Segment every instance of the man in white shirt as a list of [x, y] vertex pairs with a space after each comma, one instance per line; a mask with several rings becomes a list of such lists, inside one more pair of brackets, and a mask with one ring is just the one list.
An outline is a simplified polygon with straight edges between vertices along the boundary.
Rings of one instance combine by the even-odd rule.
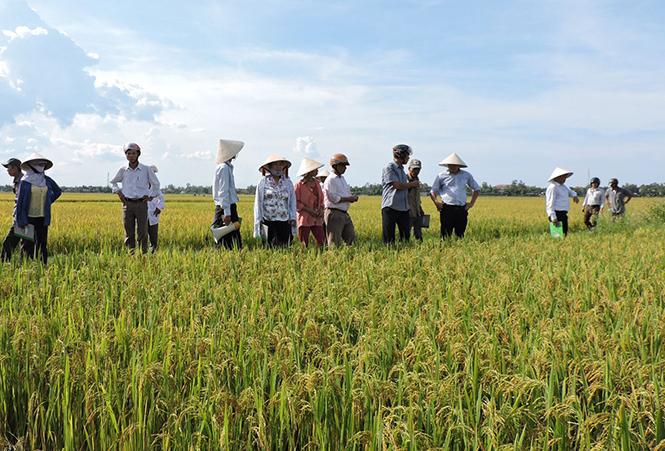
[[[148, 231], [149, 245], [151, 253], [155, 253], [158, 246], [159, 222], [160, 215], [165, 207], [165, 198], [161, 189], [158, 189], [158, 193], [152, 200], [148, 201]], [[149, 166], [156, 175], [158, 172], [158, 168], [154, 165]]]
[[[235, 186], [233, 161], [244, 145], [244, 142], [238, 141], [220, 139], [215, 160], [216, 166], [213, 184], [213, 199], [215, 206], [215, 210], [213, 222], [213, 227], [218, 228], [228, 225], [233, 222], [238, 222], [237, 204], [239, 200]], [[216, 244], [217, 248], [223, 246], [230, 250], [235, 247], [238, 249], [242, 248], [241, 231], [237, 229], [221, 238]]]
[[[125, 230], [125, 244], [133, 254], [136, 244], [136, 234], [138, 234], [138, 241], [144, 254], [148, 252], [147, 228], [148, 218], [148, 206], [147, 202], [157, 195], [160, 185], [159, 181], [151, 168], [138, 162], [141, 151], [140, 147], [135, 143], [128, 143], [123, 147], [128, 163], [120, 167], [117, 173], [110, 181], [113, 192], [117, 194], [123, 205], [123, 222]], [[118, 183], [122, 183], [122, 188], [118, 187]]]
[[[468, 167], [455, 152], [438, 164], [449, 169], [440, 173], [435, 179], [430, 192], [430, 196], [440, 214], [442, 240], [452, 236], [453, 231], [458, 238], [463, 238], [468, 223], [468, 212], [474, 205], [480, 193], [480, 186], [470, 173], [461, 169]], [[466, 191], [467, 185], [473, 192], [471, 201], [467, 203], [467, 195]], [[437, 199], [437, 195], [441, 197], [441, 203]]]
[[356, 239], [355, 229], [352, 221], [348, 213], [350, 203], [358, 202], [358, 196], [351, 194], [349, 186], [343, 176], [347, 168], [350, 164], [346, 156], [342, 154], [334, 154], [331, 158], [330, 163], [333, 171], [327, 178], [324, 184], [324, 198], [326, 231], [328, 246], [341, 245], [342, 241], [349, 245], [353, 244]]
[[573, 175], [573, 172], [557, 167], [550, 176], [549, 181], [550, 183], [546, 191], [546, 212], [550, 221], [556, 226], [561, 222], [564, 236], [568, 234], [568, 211], [570, 208], [570, 202], [569, 197], [573, 197], [575, 203], [580, 202], [577, 193], [570, 189], [564, 184], [567, 178]]
[[588, 229], [591, 229], [597, 225], [597, 217], [604, 207], [605, 199], [605, 191], [600, 188], [600, 179], [597, 177], [593, 177], [590, 181], [590, 187], [587, 191], [582, 206], [582, 210], [584, 213], [584, 223]]

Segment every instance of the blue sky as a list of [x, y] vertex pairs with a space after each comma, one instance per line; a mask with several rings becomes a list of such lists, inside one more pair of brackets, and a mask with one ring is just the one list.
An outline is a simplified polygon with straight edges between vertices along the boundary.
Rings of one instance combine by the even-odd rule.
[[246, 144], [235, 165], [238, 187], [258, 183], [258, 167], [270, 153], [285, 155], [297, 167], [304, 155], [326, 163], [332, 153], [345, 152], [353, 163], [346, 175], [352, 185], [380, 182], [381, 168], [391, 160], [391, 146], [407, 142], [424, 164], [421, 179], [431, 184], [440, 168], [437, 163], [454, 151], [464, 159], [477, 180], [497, 184], [518, 180], [543, 187], [555, 165], [575, 171], [570, 185], [585, 185], [589, 175], [641, 184], [665, 181], [665, 2], [637, 0], [380, 1], [135, 1], [93, 2], [78, 0], [0, 1], [0, 158], [24, 157], [36, 150], [55, 161], [52, 176], [62, 185], [105, 184], [123, 161], [122, 144], [133, 140], [143, 147], [142, 162], [159, 166], [162, 184], [211, 184], [218, 138], [243, 140]]

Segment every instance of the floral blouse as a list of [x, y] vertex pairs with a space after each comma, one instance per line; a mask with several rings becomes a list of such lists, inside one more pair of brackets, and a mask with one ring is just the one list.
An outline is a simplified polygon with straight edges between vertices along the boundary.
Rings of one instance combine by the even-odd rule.
[[257, 187], [256, 192], [254, 210], [255, 223], [254, 224], [254, 237], [260, 237], [261, 225], [261, 221], [283, 221], [296, 220], [296, 202], [294, 186], [291, 180], [283, 176], [279, 178], [279, 182], [275, 182], [273, 175], [267, 175], [262, 178]]

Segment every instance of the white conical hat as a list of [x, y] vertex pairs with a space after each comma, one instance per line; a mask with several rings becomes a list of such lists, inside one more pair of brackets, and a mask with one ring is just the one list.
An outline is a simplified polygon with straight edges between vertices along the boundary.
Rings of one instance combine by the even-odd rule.
[[220, 139], [219, 141], [217, 153], [215, 159], [215, 164], [221, 164], [231, 159], [237, 155], [244, 146], [244, 142], [241, 141], [227, 140]]
[[292, 163], [285, 158], [277, 155], [276, 154], [272, 154], [263, 162], [259, 168], [260, 173], [264, 167], [269, 164], [274, 162], [283, 161], [287, 163], [287, 169], [291, 167]]
[[565, 175], [569, 177], [573, 175], [573, 172], [559, 167], [556, 167], [555, 169], [548, 180], [549, 181], [551, 181], [556, 178], [560, 176]]
[[464, 162], [456, 153], [453, 153], [450, 155], [445, 159], [439, 163], [440, 166], [455, 165], [462, 167], [468, 167]]
[[29, 168], [28, 163], [46, 163], [45, 170], [49, 169], [54, 165], [51, 161], [44, 157], [40, 153], [34, 152], [26, 159], [25, 159], [21, 165], [22, 170], [26, 170]]
[[324, 170], [319, 171], [317, 175], [317, 178], [324, 177], [328, 178], [327, 177], [331, 174], [330, 173], [327, 169], [322, 169]]
[[297, 173], [298, 178], [299, 177], [303, 176], [312, 171], [320, 168], [324, 166], [324, 164], [311, 159], [305, 157], [302, 162]]

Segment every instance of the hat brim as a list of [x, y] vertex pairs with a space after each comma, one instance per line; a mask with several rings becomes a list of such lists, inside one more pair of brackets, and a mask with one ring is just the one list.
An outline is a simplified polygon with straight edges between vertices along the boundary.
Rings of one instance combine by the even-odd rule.
[[26, 170], [30, 168], [29, 164], [46, 163], [45, 170], [47, 170], [53, 167], [53, 163], [49, 160], [44, 158], [40, 158], [38, 159], [28, 160], [23, 162], [21, 165], [21, 169]]
[[280, 157], [275, 155], [271, 155], [259, 168], [259, 172], [263, 172], [269, 164], [282, 161], [287, 163], [287, 165], [286, 169], [288, 169], [293, 165], [290, 161], [283, 157]]

